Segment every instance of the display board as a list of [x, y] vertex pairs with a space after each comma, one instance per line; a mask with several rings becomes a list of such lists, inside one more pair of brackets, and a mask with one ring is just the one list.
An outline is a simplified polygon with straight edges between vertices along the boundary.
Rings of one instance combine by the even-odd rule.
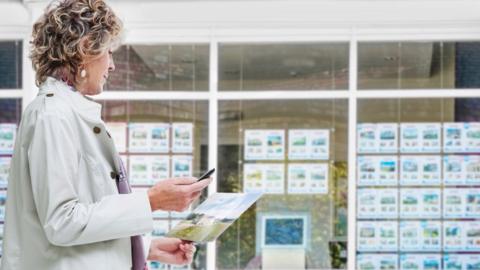
[[480, 263], [480, 123], [361, 123], [357, 125], [357, 248], [357, 269], [456, 269], [461, 270], [478, 269]]

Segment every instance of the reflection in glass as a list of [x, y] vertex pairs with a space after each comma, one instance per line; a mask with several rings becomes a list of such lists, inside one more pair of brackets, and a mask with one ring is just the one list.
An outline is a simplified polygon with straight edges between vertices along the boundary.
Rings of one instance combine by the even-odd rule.
[[0, 124], [3, 123], [13, 123], [18, 125], [20, 122], [22, 109], [21, 104], [21, 100], [19, 99], [0, 99]]
[[0, 43], [0, 89], [18, 89], [22, 88], [22, 41], [4, 41]]
[[[123, 145], [118, 146], [118, 141], [114, 141], [118, 149], [127, 149], [121, 152], [133, 187], [137, 189], [146, 189], [156, 182], [166, 178], [174, 177], [174, 172], [181, 171], [177, 168], [188, 159], [188, 176], [198, 176], [207, 170], [208, 160], [208, 101], [128, 101], [114, 100], [112, 101], [102, 101], [102, 116], [113, 139], [124, 137], [122, 141]], [[130, 140], [140, 138], [135, 134], [129, 135], [133, 124], [146, 126], [147, 134], [151, 134], [150, 144], [155, 140], [160, 141], [164, 138], [170, 138], [167, 143], [167, 151], [160, 151], [158, 145], [140, 152], [132, 151]], [[175, 142], [175, 128], [180, 122], [182, 126], [188, 125], [192, 127], [192, 142], [193, 148], [187, 153], [178, 153], [173, 151], [173, 146]], [[172, 227], [188, 215], [188, 210], [184, 212], [169, 212], [158, 211], [153, 214], [156, 223], [163, 221], [162, 227], [156, 230], [164, 232], [169, 230], [168, 223]], [[206, 261], [206, 245], [199, 245], [196, 257], [190, 267], [194, 269], [205, 269]], [[135, 182], [141, 177], [133, 178], [141, 173], [148, 175], [143, 183]], [[159, 128], [167, 127], [169, 133], [165, 136], [158, 134]], [[200, 200], [201, 201], [207, 196], [205, 191]], [[114, 133], [120, 131], [120, 135]]]
[[479, 49], [480, 43], [469, 42], [360, 42], [358, 48], [358, 89], [440, 89], [463, 88], [480, 88], [480, 73], [479, 69], [480, 57]]
[[219, 90], [337, 90], [344, 90], [348, 88], [348, 43], [330, 43], [323, 44], [317, 43], [299, 43], [297, 44], [220, 44], [219, 49]]
[[114, 54], [114, 59], [116, 70], [110, 74], [109, 81], [106, 88], [110, 90], [128, 90], [135, 91], [140, 90], [204, 91], [208, 90], [209, 72], [209, 49], [208, 45], [187, 44], [189, 45], [125, 45], [120, 47]]
[[[277, 270], [287, 251], [293, 263], [307, 269], [346, 269], [347, 192], [347, 169], [348, 105], [346, 100], [331, 100], [311, 101], [307, 100], [281, 101], [224, 101], [219, 104], [218, 186], [218, 192], [241, 192], [245, 190], [247, 179], [256, 179], [258, 173], [265, 175], [260, 181], [267, 184], [266, 194], [223, 234], [217, 241], [217, 258], [216, 267], [220, 269], [234, 269], [270, 267]], [[299, 149], [305, 141], [300, 138], [302, 134], [306, 134], [309, 145], [325, 145], [325, 140], [310, 140], [319, 134], [325, 138], [325, 134], [312, 132], [312, 130], [320, 130], [329, 132], [328, 150], [329, 154], [327, 159], [304, 155], [300, 160], [296, 154], [294, 159], [288, 149], [291, 145]], [[300, 189], [298, 185], [296, 193], [290, 183], [303, 172], [290, 177], [289, 168], [293, 165], [298, 168], [303, 168], [310, 182], [327, 181], [327, 190]], [[281, 159], [267, 159], [246, 159], [247, 152], [245, 142], [251, 150], [262, 144], [269, 150], [276, 150], [281, 146], [283, 155]], [[268, 185], [280, 179], [281, 187]], [[323, 169], [328, 169], [328, 179], [324, 179]], [[294, 140], [289, 142], [289, 134], [295, 134]], [[278, 138], [278, 134], [284, 134], [284, 140]], [[251, 170], [250, 175], [244, 170]], [[308, 147], [308, 149], [325, 149]], [[249, 139], [244, 138], [248, 133]]]

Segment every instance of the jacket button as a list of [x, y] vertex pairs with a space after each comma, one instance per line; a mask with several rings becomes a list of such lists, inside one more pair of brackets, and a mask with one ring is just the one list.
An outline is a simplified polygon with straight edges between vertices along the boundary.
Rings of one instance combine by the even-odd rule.
[[110, 174], [110, 175], [112, 179], [116, 179], [117, 175], [116, 173], [112, 171]]
[[55, 95], [53, 93], [49, 93], [45, 95], [48, 97], [51, 97]]
[[93, 129], [94, 133], [99, 134], [101, 131], [102, 130], [98, 127], [96, 125]]

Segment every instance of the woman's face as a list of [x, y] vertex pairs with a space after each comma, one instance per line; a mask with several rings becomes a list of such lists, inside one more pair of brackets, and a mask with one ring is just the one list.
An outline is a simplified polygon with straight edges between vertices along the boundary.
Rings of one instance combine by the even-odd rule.
[[115, 66], [113, 60], [112, 53], [113, 52], [109, 49], [97, 57], [93, 58], [86, 61], [83, 68], [86, 72], [86, 76], [84, 78], [80, 77], [76, 86], [77, 90], [86, 95], [96, 95], [101, 93], [109, 75], [109, 72], [115, 70]]

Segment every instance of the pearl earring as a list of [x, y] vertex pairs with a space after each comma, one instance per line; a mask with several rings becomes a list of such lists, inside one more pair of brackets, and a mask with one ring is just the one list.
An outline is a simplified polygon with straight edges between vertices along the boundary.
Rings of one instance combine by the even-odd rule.
[[80, 73], [80, 75], [83, 79], [86, 75], [86, 70], [84, 69], [82, 69]]

